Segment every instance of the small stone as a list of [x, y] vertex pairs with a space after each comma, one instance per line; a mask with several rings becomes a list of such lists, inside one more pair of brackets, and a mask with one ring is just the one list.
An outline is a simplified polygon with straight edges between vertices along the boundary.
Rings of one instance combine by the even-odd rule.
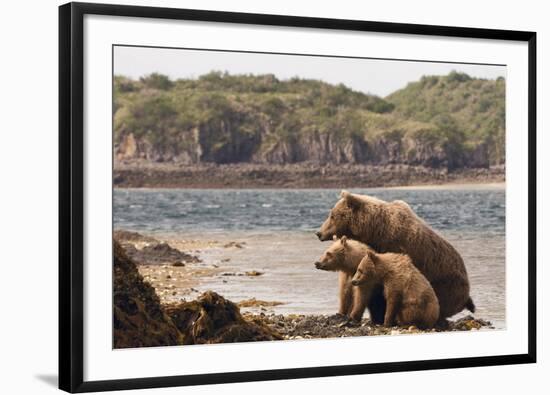
[[229, 248], [233, 247], [237, 248], [242, 249], [244, 244], [247, 244], [244, 242], [237, 242], [231, 241], [233, 242], [229, 242], [224, 245], [224, 248]]
[[253, 271], [249, 271], [245, 272], [245, 275], [250, 276], [260, 276], [264, 274], [265, 273], [257, 271], [255, 270], [251, 270]]

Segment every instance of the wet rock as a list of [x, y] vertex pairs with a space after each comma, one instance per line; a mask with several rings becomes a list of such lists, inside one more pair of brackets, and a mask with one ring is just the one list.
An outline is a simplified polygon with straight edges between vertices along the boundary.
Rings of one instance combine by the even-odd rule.
[[145, 246], [141, 249], [131, 248], [127, 250], [128, 255], [139, 264], [156, 265], [169, 264], [173, 266], [177, 266], [181, 263], [197, 263], [201, 260], [197, 257], [178, 250], [172, 247], [165, 242]]
[[246, 242], [238, 242], [232, 241], [227, 243], [222, 247], [227, 248], [237, 248], [242, 249]]
[[136, 243], [138, 242], [155, 244], [159, 242], [155, 238], [143, 235], [137, 232], [128, 231], [126, 230], [121, 229], [114, 231], [113, 236], [114, 239], [121, 244], [132, 243]]
[[493, 327], [491, 322], [481, 319], [475, 319], [473, 316], [469, 315], [456, 321], [449, 324], [449, 329], [455, 331], [478, 330], [484, 328], [484, 327], [493, 329]]
[[124, 249], [129, 258], [138, 264], [145, 265], [156, 265], [169, 264], [173, 266], [185, 266], [185, 263], [197, 263], [202, 262], [198, 257], [179, 250], [170, 246], [169, 244], [160, 241], [152, 237], [146, 236], [139, 233], [125, 230], [118, 230], [114, 232], [114, 238]]

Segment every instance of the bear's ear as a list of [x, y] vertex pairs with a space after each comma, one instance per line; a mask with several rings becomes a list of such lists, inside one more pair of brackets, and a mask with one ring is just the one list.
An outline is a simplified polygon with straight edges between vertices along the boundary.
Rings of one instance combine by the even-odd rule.
[[353, 209], [358, 209], [361, 205], [362, 204], [361, 199], [356, 196], [345, 190], [342, 190], [340, 196], [345, 201], [348, 206], [349, 207]]
[[378, 260], [376, 254], [373, 250], [368, 250], [367, 253], [368, 256], [373, 263], [375, 265]]
[[345, 247], [347, 244], [347, 238], [346, 236], [342, 236], [340, 240], [342, 245]]

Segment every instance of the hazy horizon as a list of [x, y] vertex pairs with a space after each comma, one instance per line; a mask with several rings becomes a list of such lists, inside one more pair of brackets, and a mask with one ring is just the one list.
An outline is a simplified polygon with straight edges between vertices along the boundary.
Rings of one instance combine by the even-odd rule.
[[506, 76], [506, 67], [499, 65], [464, 64], [401, 60], [365, 59], [258, 53], [231, 52], [161, 48], [114, 46], [114, 74], [136, 79], [155, 72], [166, 75], [172, 79], [194, 79], [213, 71], [227, 72], [232, 75], [253, 74], [273, 74], [280, 80], [287, 80], [294, 77], [319, 80], [332, 84], [343, 84], [357, 91], [373, 94], [384, 97], [427, 75], [447, 75], [452, 71], [463, 72], [475, 78], [493, 79]]

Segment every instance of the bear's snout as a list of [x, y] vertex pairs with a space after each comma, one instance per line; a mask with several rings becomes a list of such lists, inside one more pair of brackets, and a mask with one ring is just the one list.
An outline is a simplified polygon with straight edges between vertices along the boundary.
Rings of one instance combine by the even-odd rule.
[[319, 238], [317, 239], [321, 240], [322, 234], [320, 231], [316, 231], [318, 232], [315, 232], [315, 235]]
[[323, 264], [320, 262], [318, 261], [314, 263], [315, 267], [318, 269], [323, 269]]

